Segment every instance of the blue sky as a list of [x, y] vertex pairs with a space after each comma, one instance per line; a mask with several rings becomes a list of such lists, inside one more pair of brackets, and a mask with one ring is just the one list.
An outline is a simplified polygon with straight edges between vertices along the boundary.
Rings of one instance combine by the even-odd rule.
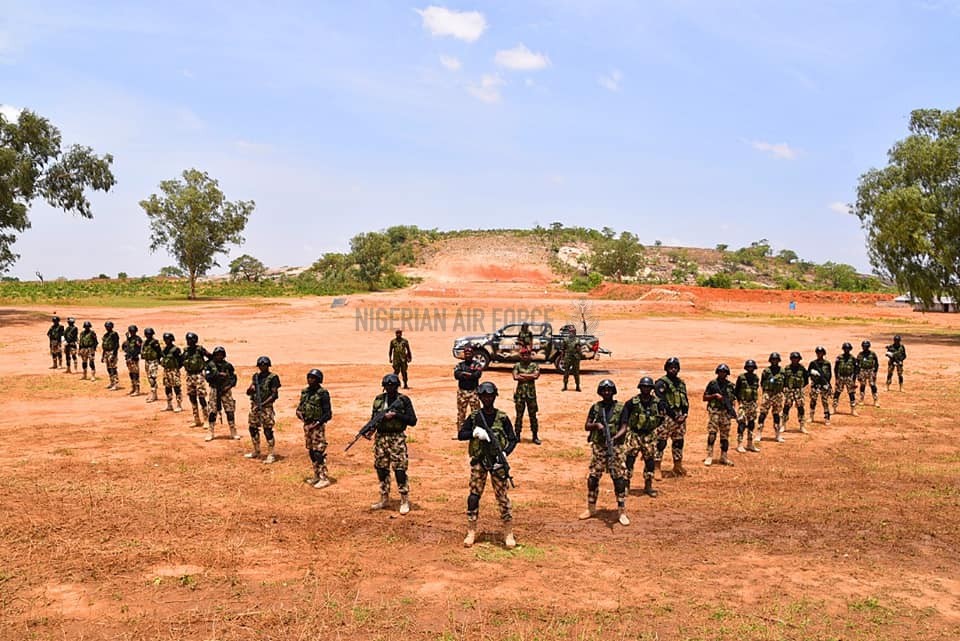
[[111, 193], [93, 197], [95, 219], [87, 222], [38, 204], [31, 212], [33, 226], [14, 246], [22, 257], [9, 273], [24, 278], [87, 277], [103, 273], [152, 274], [174, 261], [164, 253], [149, 254], [147, 218], [137, 204], [166, 180], [193, 166], [217, 177], [228, 198], [256, 200], [244, 245], [230, 254], [250, 253], [271, 266], [308, 264], [327, 251], [344, 251], [352, 235], [397, 224], [450, 228], [526, 227], [553, 222], [633, 231], [646, 243], [740, 247], [763, 237], [810, 260], [845, 262], [869, 271], [859, 220], [841, 212], [854, 196], [858, 175], [885, 162], [886, 149], [905, 134], [910, 110], [918, 108], [956, 109], [960, 99], [960, 0], [714, 1], [545, 0], [408, 4], [403, 2], [31, 2], [0, 0], [0, 106], [32, 109], [59, 125], [66, 140], [114, 154], [118, 184]]

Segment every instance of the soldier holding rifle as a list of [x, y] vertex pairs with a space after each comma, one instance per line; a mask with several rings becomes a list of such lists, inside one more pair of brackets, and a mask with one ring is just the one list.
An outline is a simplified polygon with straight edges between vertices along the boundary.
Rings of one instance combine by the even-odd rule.
[[262, 428], [268, 447], [268, 454], [264, 461], [265, 465], [275, 462], [275, 443], [273, 429], [275, 425], [274, 402], [278, 399], [279, 389], [281, 385], [280, 378], [276, 373], [270, 372], [271, 360], [266, 356], [261, 356], [255, 361], [259, 371], [253, 375], [251, 383], [246, 392], [251, 401], [251, 407], [248, 419], [248, 427], [251, 438], [252, 451], [244, 455], [246, 459], [256, 459], [260, 458], [260, 432]]
[[321, 370], [314, 368], [307, 373], [306, 377], [308, 385], [301, 391], [300, 400], [297, 408], [296, 415], [303, 423], [305, 443], [313, 468], [314, 474], [312, 478], [307, 477], [304, 481], [317, 489], [323, 489], [331, 484], [327, 474], [326, 457], [327, 442], [325, 435], [325, 425], [332, 417], [332, 413], [329, 392], [322, 387], [323, 375]]

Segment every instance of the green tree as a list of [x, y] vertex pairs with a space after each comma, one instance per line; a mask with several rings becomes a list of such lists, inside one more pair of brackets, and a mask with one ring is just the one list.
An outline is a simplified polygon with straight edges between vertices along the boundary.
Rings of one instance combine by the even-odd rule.
[[166, 278], [183, 278], [187, 275], [182, 269], [176, 266], [166, 266], [160, 269], [158, 276]]
[[356, 267], [358, 279], [371, 290], [376, 289], [382, 277], [393, 271], [392, 266], [389, 261], [391, 250], [391, 245], [386, 235], [375, 232], [357, 234], [350, 241], [351, 256]]
[[261, 261], [250, 255], [245, 254], [230, 262], [229, 269], [231, 276], [233, 280], [241, 280], [251, 282], [259, 282], [266, 273], [266, 267]]
[[860, 177], [854, 210], [867, 234], [868, 255], [873, 266], [891, 277], [901, 291], [906, 291], [929, 304], [934, 297], [947, 294], [960, 299], [960, 109], [953, 111], [925, 109], [912, 111], [906, 138], [895, 143], [888, 153], [888, 165], [881, 169], [871, 169]]
[[189, 299], [196, 299], [196, 279], [218, 264], [215, 259], [216, 255], [227, 251], [227, 244], [241, 244], [244, 240], [241, 233], [255, 207], [254, 201], [227, 201], [216, 180], [195, 168], [182, 172], [182, 180], [168, 180], [160, 183], [161, 196], [154, 194], [139, 203], [150, 219], [151, 233], [151, 252], [164, 247], [187, 274], [190, 288]]
[[623, 231], [618, 238], [604, 238], [594, 243], [591, 261], [591, 268], [602, 275], [615, 278], [620, 282], [624, 276], [635, 276], [642, 262], [643, 256], [643, 247], [640, 243], [637, 236], [629, 232]]
[[796, 262], [799, 258], [796, 252], [792, 250], [788, 249], [783, 249], [777, 254], [777, 258], [781, 261], [787, 264], [792, 264]]
[[92, 218], [91, 206], [85, 194], [87, 189], [107, 192], [116, 182], [111, 170], [112, 156], [107, 154], [98, 158], [89, 147], [74, 145], [64, 150], [61, 145], [61, 132], [46, 119], [28, 110], [23, 110], [16, 121], [9, 121], [0, 113], [0, 273], [5, 271], [20, 257], [10, 249], [16, 240], [16, 234], [31, 227], [28, 212], [33, 202], [40, 198], [52, 206], [88, 218]]

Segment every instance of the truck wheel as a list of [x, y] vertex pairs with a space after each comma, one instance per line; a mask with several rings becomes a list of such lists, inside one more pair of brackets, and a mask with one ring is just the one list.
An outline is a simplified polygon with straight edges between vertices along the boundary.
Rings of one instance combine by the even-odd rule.
[[488, 369], [491, 359], [489, 353], [484, 349], [481, 348], [476, 350], [474, 356], [473, 360], [481, 365], [484, 370]]

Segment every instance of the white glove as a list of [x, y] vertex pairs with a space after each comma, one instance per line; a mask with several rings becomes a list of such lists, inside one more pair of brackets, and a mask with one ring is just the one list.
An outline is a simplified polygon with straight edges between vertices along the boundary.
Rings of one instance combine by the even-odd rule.
[[475, 427], [475, 428], [472, 434], [473, 438], [475, 438], [485, 442], [489, 442], [490, 440], [489, 436], [483, 428], [479, 427]]

